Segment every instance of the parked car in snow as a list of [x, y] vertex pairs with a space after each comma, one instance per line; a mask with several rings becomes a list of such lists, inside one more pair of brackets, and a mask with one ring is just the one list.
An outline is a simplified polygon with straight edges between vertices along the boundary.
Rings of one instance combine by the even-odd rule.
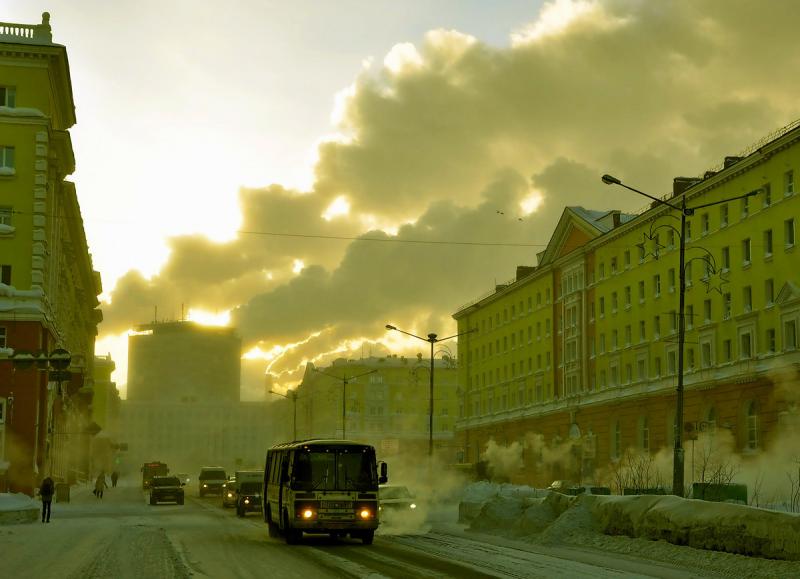
[[379, 510], [381, 517], [388, 519], [399, 517], [407, 517], [416, 516], [420, 512], [418, 503], [415, 497], [406, 486], [398, 485], [383, 485], [379, 487], [378, 498]]

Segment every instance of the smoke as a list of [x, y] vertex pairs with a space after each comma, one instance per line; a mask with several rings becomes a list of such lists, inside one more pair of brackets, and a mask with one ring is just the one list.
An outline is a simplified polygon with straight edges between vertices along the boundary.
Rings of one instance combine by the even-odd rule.
[[[673, 175], [698, 173], [796, 117], [797, 74], [774, 75], [775, 70], [795, 70], [794, 29], [784, 14], [794, 6], [787, 0], [767, 11], [752, 2], [715, 0], [663, 5], [629, 0], [551, 2], [513, 32], [511, 47], [495, 48], [457, 30], [432, 30], [419, 45], [399, 44], [382, 61], [361, 72], [339, 99], [337, 136], [320, 143], [310, 191], [293, 191], [277, 185], [240, 192], [242, 226], [235, 240], [217, 244], [197, 234], [169, 239], [170, 258], [159, 273], [148, 279], [133, 270], [119, 280], [104, 311], [102, 335], [117, 333], [151, 319], [154, 304], [173, 312], [179, 304], [210, 311], [232, 310], [232, 321], [242, 332], [246, 346], [268, 351], [302, 342], [310, 347], [294, 347], [265, 360], [279, 382], [292, 383], [305, 359], [342, 349], [348, 340], [379, 340], [390, 318], [412, 330], [445, 332], [454, 327], [450, 315], [461, 304], [491, 288], [493, 281], [512, 277], [515, 265], [533, 263], [565, 205], [633, 210], [643, 203], [620, 188], [604, 188], [598, 176], [610, 171], [654, 194], [666, 191]], [[535, 247], [423, 244], [417, 241], [540, 244]], [[752, 43], [754, 37], [770, 38], [770, 42]]]
[[523, 445], [516, 441], [507, 446], [502, 446], [497, 444], [494, 439], [490, 439], [487, 443], [483, 457], [487, 462], [491, 470], [493, 477], [509, 478], [521, 469], [523, 465], [523, 456], [522, 458]]

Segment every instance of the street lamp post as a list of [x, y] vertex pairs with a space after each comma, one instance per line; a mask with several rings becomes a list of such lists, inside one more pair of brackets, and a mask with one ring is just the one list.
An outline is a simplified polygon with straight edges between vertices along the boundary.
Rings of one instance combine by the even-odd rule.
[[434, 406], [434, 344], [477, 331], [476, 327], [463, 332], [443, 338], [438, 338], [436, 333], [429, 333], [427, 339], [417, 335], [400, 329], [392, 325], [388, 324], [384, 327], [388, 330], [393, 330], [430, 343], [430, 372], [429, 395], [429, 444], [428, 453], [431, 458], [433, 454], [433, 428]]
[[377, 372], [379, 370], [373, 370], [356, 375], [348, 377], [345, 375], [339, 376], [321, 371], [315, 368], [312, 368], [315, 372], [332, 378], [341, 379], [342, 381], [342, 440], [346, 439], [346, 387], [350, 380], [351, 380]]
[[684, 496], [684, 450], [682, 444], [684, 401], [684, 371], [685, 319], [685, 293], [686, 289], [685, 266], [685, 242], [687, 217], [692, 215], [699, 209], [749, 197], [756, 194], [755, 190], [747, 194], [703, 204], [690, 208], [686, 206], [686, 195], [682, 192], [680, 206], [674, 204], [629, 186], [616, 177], [606, 174], [601, 179], [606, 185], [617, 185], [644, 196], [659, 204], [667, 206], [679, 212], [681, 216], [681, 221], [679, 239], [679, 293], [678, 332], [678, 359], [676, 395], [676, 415], [674, 429], [675, 436], [673, 466], [673, 494], [677, 496]]
[[288, 390], [286, 395], [272, 390], [269, 390], [269, 393], [283, 397], [292, 401], [293, 403], [293, 441], [297, 440], [296, 422], [297, 412], [297, 390]]

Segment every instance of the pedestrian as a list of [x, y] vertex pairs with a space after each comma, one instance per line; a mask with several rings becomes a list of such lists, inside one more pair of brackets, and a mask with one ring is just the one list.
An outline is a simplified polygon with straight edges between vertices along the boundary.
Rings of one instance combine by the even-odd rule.
[[54, 481], [48, 476], [42, 480], [39, 492], [42, 502], [42, 523], [49, 523], [50, 521], [51, 507], [52, 499], [54, 492]]
[[98, 498], [103, 499], [103, 493], [104, 489], [108, 487], [106, 482], [105, 475], [104, 471], [101, 471], [96, 480], [95, 485], [95, 494]]
[[112, 487], [116, 487], [119, 476], [119, 474], [117, 471], [113, 471], [111, 475]]

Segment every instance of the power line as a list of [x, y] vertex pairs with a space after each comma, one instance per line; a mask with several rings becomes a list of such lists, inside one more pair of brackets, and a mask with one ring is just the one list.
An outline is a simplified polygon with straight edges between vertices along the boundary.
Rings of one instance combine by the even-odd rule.
[[520, 243], [506, 242], [482, 242], [430, 240], [408, 239], [402, 239], [394, 237], [380, 238], [361, 237], [351, 236], [341, 236], [310, 234], [267, 232], [265, 231], [256, 231], [238, 230], [237, 233], [244, 234], [283, 237], [337, 240], [356, 241], [364, 241], [394, 243], [427, 244], [442, 245], [488, 246], [525, 247], [546, 247], [547, 244]]

